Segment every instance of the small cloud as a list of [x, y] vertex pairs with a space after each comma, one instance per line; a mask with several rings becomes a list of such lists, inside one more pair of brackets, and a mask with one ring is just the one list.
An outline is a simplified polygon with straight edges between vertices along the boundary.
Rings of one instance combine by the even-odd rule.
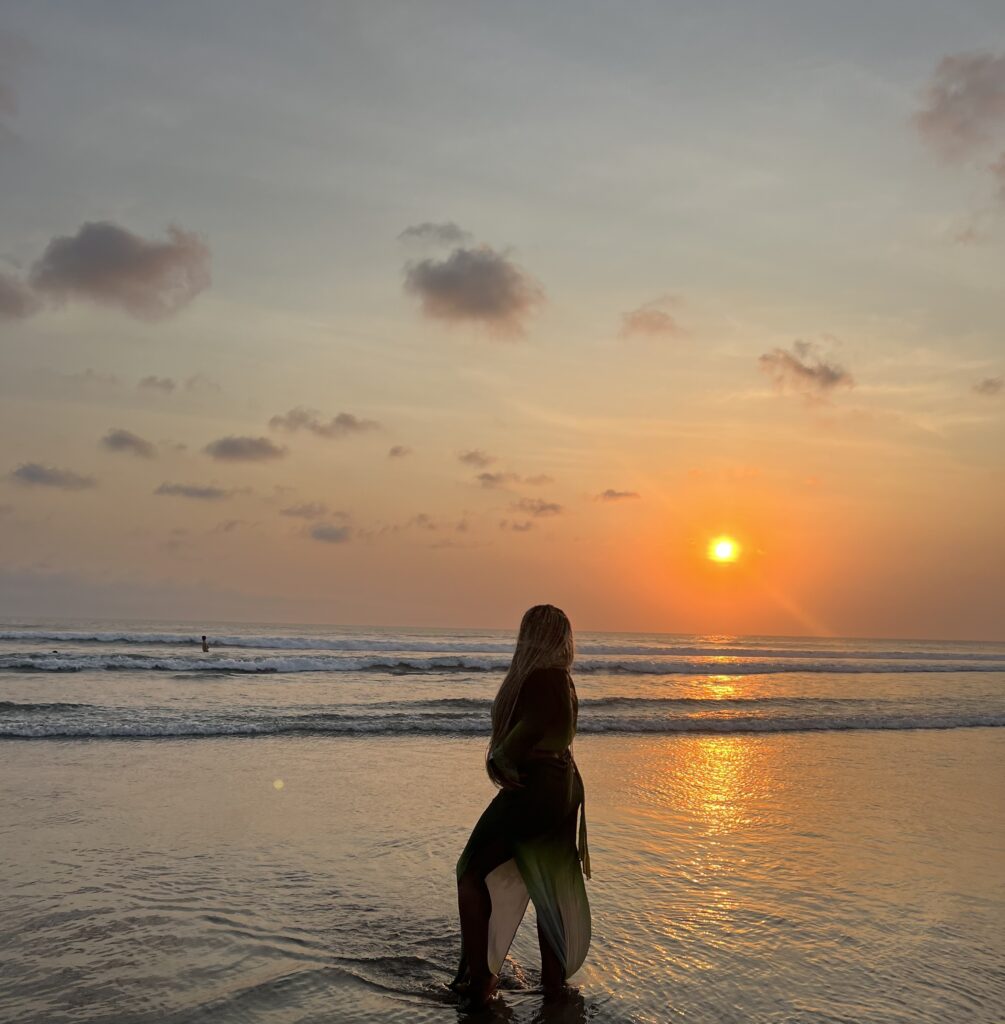
[[542, 499], [523, 498], [510, 506], [512, 510], [521, 512], [536, 517], [546, 517], [560, 514], [564, 510], [560, 504], [546, 501]]
[[439, 528], [437, 524], [432, 517], [425, 513], [419, 513], [414, 516], [406, 523], [406, 527], [415, 527], [426, 530], [435, 531]]
[[997, 130], [1005, 124], [1005, 54], [993, 54], [989, 52], [965, 52], [946, 56], [939, 63], [926, 89], [924, 106], [914, 115], [914, 123], [926, 142], [943, 157], [950, 160], [965, 158], [979, 151], [995, 137]]
[[471, 240], [471, 234], [452, 222], [443, 222], [439, 223], [425, 222], [417, 225], [410, 226], [399, 234], [398, 239], [402, 241], [413, 241], [445, 245], [460, 245]]
[[554, 482], [553, 478], [545, 474], [537, 474], [529, 477], [524, 477], [522, 482], [529, 485], [538, 486], [550, 484]]
[[406, 265], [405, 290], [420, 299], [423, 313], [430, 318], [454, 323], [469, 322], [481, 323], [498, 334], [517, 335], [524, 333], [524, 320], [545, 297], [539, 285], [516, 264], [506, 257], [485, 245], [475, 248], [457, 248], [443, 260], [426, 259]]
[[458, 460], [464, 464], [480, 468], [484, 468], [498, 461], [496, 457], [478, 449], [459, 452], [457, 456]]
[[347, 542], [350, 538], [350, 527], [331, 524], [317, 524], [309, 529], [309, 535], [314, 539], [326, 543], [330, 543], [334, 544]]
[[56, 237], [50, 241], [42, 256], [31, 268], [28, 281], [36, 291], [58, 301], [74, 298], [84, 298], [100, 304], [115, 306], [142, 320], [157, 321], [178, 312], [210, 284], [209, 249], [196, 234], [174, 227], [168, 228], [168, 241], [150, 241], [108, 221], [84, 223], [75, 235]]
[[477, 479], [482, 487], [493, 489], [505, 486], [506, 484], [519, 482], [520, 478], [517, 473], [505, 472], [494, 472], [486, 471], [478, 474]]
[[839, 387], [854, 387], [854, 379], [844, 368], [823, 358], [815, 344], [797, 340], [790, 351], [777, 347], [759, 357], [760, 368], [771, 377], [779, 391], [793, 391], [809, 398], [819, 398]]
[[393, 445], [388, 452], [388, 458], [397, 459], [406, 457], [412, 453], [412, 449], [403, 445]]
[[222, 386], [215, 380], [203, 374], [199, 373], [189, 377], [184, 381], [184, 386], [187, 391], [202, 392], [211, 392], [218, 393], [222, 391]]
[[512, 521], [504, 519], [499, 522], [499, 528], [503, 530], [510, 530], [516, 532], [527, 532], [531, 530], [534, 525], [532, 521]]
[[152, 493], [156, 495], [181, 497], [199, 500], [219, 500], [229, 497], [233, 492], [215, 486], [189, 485], [164, 482]]
[[93, 477], [80, 475], [70, 470], [50, 467], [37, 463], [23, 463], [10, 473], [10, 478], [16, 482], [24, 485], [49, 487], [66, 490], [80, 490], [95, 487], [96, 481]]
[[233, 532], [242, 526], [247, 525], [246, 521], [238, 519], [229, 519], [220, 523], [213, 529], [212, 533], [229, 533]]
[[659, 306], [664, 300], [659, 303], [652, 303], [622, 314], [622, 325], [620, 333], [622, 337], [638, 336], [659, 337], [680, 337], [686, 333], [680, 326], [672, 314]]
[[379, 429], [381, 424], [372, 420], [362, 419], [350, 413], [340, 412], [325, 423], [321, 418], [320, 413], [315, 410], [298, 407], [283, 415], [273, 416], [269, 422], [270, 428], [292, 432], [306, 430], [316, 435], [327, 439], [338, 438]]
[[596, 496], [596, 500], [604, 502], [615, 502], [624, 500], [639, 499], [640, 497], [639, 492], [629, 491], [621, 491], [609, 488]]
[[35, 313], [39, 308], [40, 304], [38, 298], [26, 284], [12, 275], [0, 271], [0, 320], [11, 320], [24, 319]]
[[144, 458], [151, 458], [155, 456], [157, 450], [153, 444], [130, 431], [120, 428], [111, 428], [100, 442], [108, 451], [129, 453]]
[[265, 461], [283, 457], [288, 453], [285, 447], [278, 446], [267, 437], [227, 436], [214, 441], [206, 445], [202, 451], [216, 459], [227, 461]]
[[1005, 378], [999, 376], [984, 379], [974, 384], [973, 389], [975, 393], [984, 396], [996, 396], [1002, 393], [1005, 383]]
[[280, 510], [280, 514], [288, 517], [299, 518], [309, 520], [320, 518], [328, 513], [328, 505], [318, 502], [306, 502], [285, 507]]
[[170, 393], [174, 391], [176, 387], [176, 382], [171, 378], [151, 375], [141, 379], [136, 386], [141, 389], [159, 390], [165, 393]]

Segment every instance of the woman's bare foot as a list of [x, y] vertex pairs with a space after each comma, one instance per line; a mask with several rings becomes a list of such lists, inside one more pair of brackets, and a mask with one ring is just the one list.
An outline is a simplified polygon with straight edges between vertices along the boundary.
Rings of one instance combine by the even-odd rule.
[[472, 978], [465, 991], [465, 1004], [467, 1008], [476, 1009], [483, 1007], [492, 999], [496, 992], [499, 982], [499, 976], [495, 974], [490, 974], [482, 978]]

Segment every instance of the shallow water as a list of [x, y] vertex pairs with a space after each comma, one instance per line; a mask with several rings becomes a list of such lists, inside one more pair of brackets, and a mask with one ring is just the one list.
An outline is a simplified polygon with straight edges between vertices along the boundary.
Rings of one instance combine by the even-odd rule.
[[[381, 735], [1, 743], [0, 889], [0, 1019], [21, 1024], [164, 1022], [458, 1021], [445, 989], [458, 949], [451, 866], [491, 789], [481, 770], [481, 737]], [[1002, 919], [1005, 897], [1002, 770], [1005, 736], [999, 728], [647, 736], [582, 735], [575, 745], [588, 790], [594, 943], [569, 999], [547, 1007], [533, 990], [537, 957], [532, 920], [521, 928], [499, 1005], [471, 1020], [661, 1022], [999, 1022], [1005, 1018]]]

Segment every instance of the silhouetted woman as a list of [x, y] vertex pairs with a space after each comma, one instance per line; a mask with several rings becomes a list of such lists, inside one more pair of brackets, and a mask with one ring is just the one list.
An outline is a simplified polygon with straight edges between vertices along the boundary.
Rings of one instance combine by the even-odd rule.
[[570, 672], [574, 654], [573, 630], [565, 613], [550, 604], [531, 607], [522, 619], [512, 662], [492, 705], [492, 734], [486, 758], [487, 773], [500, 790], [478, 820], [456, 866], [462, 943], [461, 962], [452, 987], [466, 990], [471, 1004], [481, 1005], [493, 996], [499, 972], [530, 899], [535, 904], [542, 961], [542, 982], [546, 990], [559, 988], [583, 963], [590, 941], [590, 912], [582, 874], [589, 875], [583, 783], [571, 751], [578, 716], [578, 700]]

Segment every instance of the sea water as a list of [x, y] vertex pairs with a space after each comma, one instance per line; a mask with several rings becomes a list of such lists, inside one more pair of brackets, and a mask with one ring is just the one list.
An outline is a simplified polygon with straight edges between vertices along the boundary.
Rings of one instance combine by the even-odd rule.
[[[492, 791], [482, 767], [490, 704], [512, 650], [513, 634], [495, 632], [256, 626], [0, 623], [0, 915], [0, 1018], [16, 1022], [457, 1020], [446, 989], [458, 950], [452, 863]], [[581, 703], [576, 755], [586, 781], [592, 860], [593, 948], [565, 1001], [545, 1004], [536, 989], [535, 931], [525, 923], [506, 967], [503, 996], [487, 1018], [520, 1021], [998, 1021], [1005, 1019], [1002, 755], [1005, 745], [1005, 644], [595, 633], [579, 635], [574, 675]]]

